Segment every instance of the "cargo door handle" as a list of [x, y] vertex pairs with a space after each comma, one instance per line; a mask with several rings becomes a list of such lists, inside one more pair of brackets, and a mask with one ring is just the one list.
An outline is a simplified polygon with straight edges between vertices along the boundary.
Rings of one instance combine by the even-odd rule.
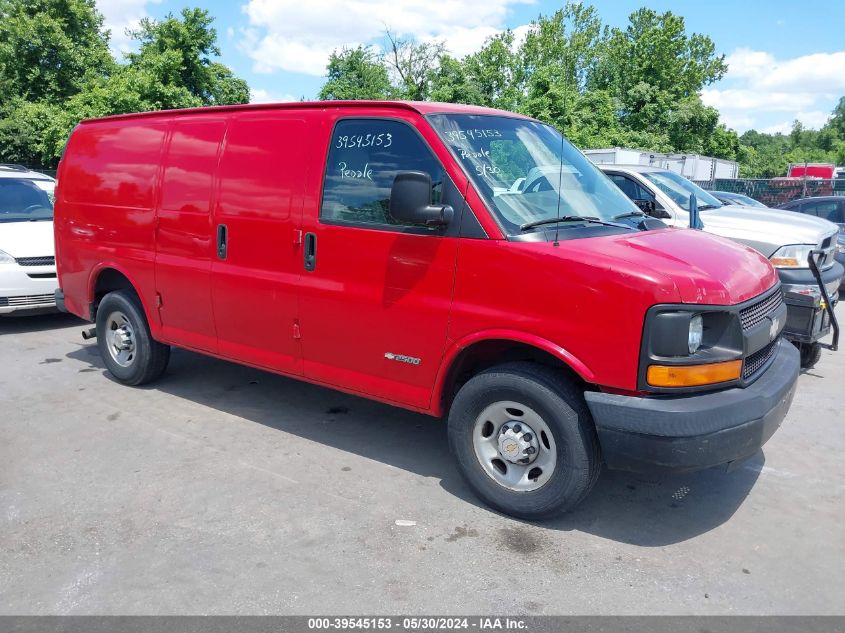
[[316, 233], [306, 233], [304, 244], [304, 267], [306, 271], [313, 271], [316, 266]]
[[228, 234], [228, 230], [226, 224], [221, 224], [217, 226], [217, 255], [220, 260], [225, 260], [227, 256]]

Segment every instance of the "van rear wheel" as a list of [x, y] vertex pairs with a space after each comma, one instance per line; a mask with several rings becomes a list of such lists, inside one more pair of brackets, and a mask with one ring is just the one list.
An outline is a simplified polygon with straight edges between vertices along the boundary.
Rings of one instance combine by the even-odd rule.
[[169, 361], [170, 347], [154, 340], [151, 336], [148, 323], [138, 298], [132, 293], [121, 290], [108, 293], [99, 304], [96, 317], [97, 345], [107, 369], [121, 383], [133, 386], [141, 385], [159, 378], [164, 372]]
[[576, 506], [590, 492], [602, 468], [599, 447], [592, 421], [580, 390], [559, 372], [545, 366], [527, 362], [504, 364], [485, 371], [470, 379], [458, 392], [449, 413], [449, 442], [461, 473], [474, 492], [491, 507], [504, 513], [526, 519], [542, 519], [560, 514]]

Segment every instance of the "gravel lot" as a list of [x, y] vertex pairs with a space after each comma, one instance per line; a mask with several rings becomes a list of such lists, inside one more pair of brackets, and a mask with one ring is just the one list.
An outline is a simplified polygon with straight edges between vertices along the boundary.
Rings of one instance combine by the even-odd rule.
[[802, 375], [795, 402], [782, 428], [756, 457], [731, 473], [711, 471], [682, 476], [653, 477], [605, 472], [589, 499], [572, 514], [538, 526], [503, 517], [480, 506], [459, 478], [448, 453], [444, 422], [183, 351], [175, 351], [166, 378], [149, 388], [126, 388], [107, 378], [95, 346], [79, 337], [84, 324], [67, 314], [0, 320], [0, 614], [845, 614], [845, 459], [845, 352], [825, 353], [817, 368]]

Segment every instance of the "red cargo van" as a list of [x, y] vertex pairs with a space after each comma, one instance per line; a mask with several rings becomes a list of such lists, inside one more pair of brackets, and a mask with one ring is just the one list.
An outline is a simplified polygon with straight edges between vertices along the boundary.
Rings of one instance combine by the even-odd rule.
[[798, 352], [779, 337], [786, 316], [776, 273], [761, 255], [740, 245], [692, 230], [656, 229], [612, 183], [553, 128], [519, 115], [475, 107], [426, 103], [330, 102], [242, 106], [128, 115], [82, 122], [73, 132], [61, 163], [55, 214], [60, 306], [96, 324], [97, 343], [106, 366], [118, 381], [135, 386], [161, 377], [172, 346], [182, 347], [448, 419], [450, 446], [469, 485], [492, 507], [520, 517], [539, 518], [570, 509], [590, 491], [604, 461], [610, 468], [692, 470], [731, 462], [753, 455], [778, 427], [790, 406], [798, 373]]

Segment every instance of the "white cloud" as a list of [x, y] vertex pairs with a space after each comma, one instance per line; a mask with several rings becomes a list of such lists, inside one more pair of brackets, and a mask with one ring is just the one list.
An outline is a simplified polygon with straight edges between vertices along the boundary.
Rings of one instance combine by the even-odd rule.
[[131, 50], [131, 40], [126, 34], [127, 29], [132, 30], [136, 29], [142, 19], [149, 16], [146, 9], [149, 4], [158, 4], [163, 0], [96, 0], [97, 8], [103, 15], [105, 19], [104, 28], [111, 30], [111, 38], [110, 47], [114, 56], [119, 57], [124, 53]]
[[743, 112], [761, 110], [779, 112], [792, 111], [813, 106], [816, 99], [816, 95], [806, 93], [788, 92], [769, 92], [756, 88], [738, 88], [736, 89], [706, 89], [700, 94], [704, 103], [723, 111], [738, 111]]
[[288, 93], [278, 93], [258, 88], [252, 88], [250, 91], [250, 103], [256, 103], [260, 104], [267, 103], [278, 103], [298, 101], [298, 98]]
[[249, 0], [242, 8], [251, 25], [242, 34], [241, 49], [251, 57], [257, 72], [287, 71], [319, 76], [324, 75], [329, 55], [336, 49], [372, 44], [383, 36], [385, 29], [389, 28], [398, 36], [415, 38], [421, 41], [443, 41], [452, 54], [463, 55], [478, 49], [486, 38], [502, 30], [511, 5], [521, 3], [533, 3], [534, 0], [465, 0], [461, 2], [430, 2], [422, 0], [315, 0], [307, 4], [297, 0]]
[[781, 133], [782, 134], [788, 134], [791, 130], [795, 119], [801, 121], [805, 128], [809, 128], [818, 129], [825, 125], [831, 115], [830, 111], [811, 111], [807, 112], [797, 112], [792, 119], [779, 122], [775, 124], [764, 127], [760, 131], [771, 134]]
[[[723, 121], [729, 126], [741, 131], [755, 127], [773, 131], [789, 131], [793, 120], [798, 119], [807, 127], [816, 128], [823, 126], [830, 112], [823, 109], [845, 92], [845, 51], [830, 53], [817, 53], [780, 61], [770, 53], [743, 48], [735, 51], [727, 57], [728, 73], [718, 88], [705, 89], [702, 93], [702, 101], [720, 110]], [[765, 124], [776, 114], [781, 114], [778, 122]], [[788, 121], [781, 113], [789, 113]]]

